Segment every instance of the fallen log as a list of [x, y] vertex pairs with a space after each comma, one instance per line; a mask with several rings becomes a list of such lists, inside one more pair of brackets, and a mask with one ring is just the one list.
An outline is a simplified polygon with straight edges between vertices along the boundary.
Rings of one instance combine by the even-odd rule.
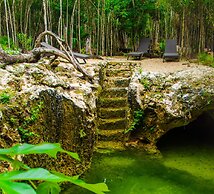
[[[60, 57], [66, 60], [73, 65], [75, 69], [83, 74], [84, 78], [90, 81], [91, 82], [93, 82], [93, 76], [87, 73], [78, 63], [75, 59], [72, 51], [66, 42], [52, 32], [48, 31], [46, 31], [41, 33], [38, 37], [35, 42], [35, 47], [33, 50], [26, 54], [12, 55], [7, 54], [1, 47], [0, 50], [0, 62], [4, 64], [2, 67], [9, 64], [20, 63], [26, 62], [31, 63], [35, 63], [39, 61], [43, 55], [52, 55], [56, 57], [54, 58]], [[42, 38], [47, 35], [51, 36], [55, 38], [62, 49], [62, 53], [59, 49], [59, 51], [56, 49], [51, 49], [40, 47], [40, 42], [41, 44]], [[68, 48], [68, 50], [66, 50], [64, 45], [62, 43], [66, 44], [66, 48]]]

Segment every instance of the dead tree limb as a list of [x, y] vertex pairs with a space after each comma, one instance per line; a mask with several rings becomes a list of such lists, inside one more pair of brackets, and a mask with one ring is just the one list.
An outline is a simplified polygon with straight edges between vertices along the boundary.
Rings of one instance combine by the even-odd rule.
[[[89, 80], [93, 82], [93, 76], [92, 76], [85, 71], [78, 63], [75, 58], [72, 51], [66, 42], [63, 40], [58, 36], [52, 32], [50, 31], [45, 31], [41, 33], [36, 40], [35, 44], [35, 48], [40, 47], [40, 44], [44, 36], [47, 35], [54, 37], [57, 41], [57, 42], [62, 49], [62, 50], [65, 54], [67, 56], [67, 60], [73, 65], [76, 70], [82, 73], [84, 77], [89, 79]], [[66, 49], [63, 44], [64, 42], [65, 44], [68, 49], [68, 52]]]
[[[85, 79], [87, 79], [92, 82], [93, 82], [93, 76], [87, 73], [79, 64], [76, 60], [74, 56], [72, 51], [66, 42], [59, 37], [57, 35], [50, 31], [44, 31], [38, 36], [35, 42], [35, 46], [33, 50], [30, 53], [26, 54], [14, 55], [10, 55], [6, 53], [0, 48], [0, 61], [7, 65], [8, 64], [18, 63], [25, 62], [36, 62], [41, 59], [42, 54], [48, 54], [53, 55], [56, 57], [58, 56], [66, 60], [72, 64], [76, 70], [82, 73]], [[45, 35], [48, 35], [54, 37], [59, 45], [62, 49], [62, 52], [59, 50], [45, 48], [41, 47], [40, 43]], [[64, 47], [63, 43], [65, 44], [68, 49], [67, 51], [65, 47], [65, 45]]]

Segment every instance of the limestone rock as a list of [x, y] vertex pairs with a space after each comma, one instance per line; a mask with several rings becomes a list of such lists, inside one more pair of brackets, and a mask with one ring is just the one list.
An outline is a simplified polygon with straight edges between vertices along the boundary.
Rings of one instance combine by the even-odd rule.
[[[77, 152], [80, 156], [82, 162], [78, 162], [66, 155], [60, 154], [57, 160], [49, 158], [48, 156], [31, 156], [23, 159], [32, 166], [38, 166], [70, 174], [81, 174], [89, 165], [93, 152], [95, 141], [95, 129], [96, 107], [97, 89], [100, 85], [96, 84], [91, 84], [83, 80], [79, 74], [71, 65], [64, 63], [59, 64], [57, 68], [52, 69], [48, 66], [46, 61], [34, 64], [17, 64], [10, 66], [6, 66], [4, 70], [0, 68], [0, 127], [0, 147], [8, 147], [18, 143], [26, 142], [34, 144], [44, 142], [61, 143], [63, 148], [70, 151]], [[90, 67], [91, 72], [92, 70], [99, 67], [94, 64], [94, 68]]]
[[172, 73], [165, 73], [149, 72], [135, 73], [131, 81], [129, 88], [129, 101], [132, 111], [143, 110], [145, 115], [143, 125], [140, 129], [132, 132], [131, 137], [140, 139], [143, 146], [146, 150], [156, 149], [156, 143], [161, 136], [171, 129], [186, 125], [194, 120], [205, 111], [212, 110], [214, 109], [214, 69], [209, 67], [201, 66], [197, 68], [193, 68]]

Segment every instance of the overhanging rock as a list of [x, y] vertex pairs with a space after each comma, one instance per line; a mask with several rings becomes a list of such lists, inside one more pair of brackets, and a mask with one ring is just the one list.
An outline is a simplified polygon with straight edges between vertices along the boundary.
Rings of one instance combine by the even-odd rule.
[[142, 110], [144, 112], [143, 125], [138, 129], [131, 132], [131, 138], [137, 139], [142, 147], [149, 152], [157, 152], [156, 143], [160, 137], [164, 135], [168, 131], [173, 128], [186, 125], [194, 120], [205, 111], [212, 110], [214, 109], [214, 69], [209, 67], [200, 66], [198, 67], [172, 73], [144, 72], [140, 73], [136, 71], [131, 81], [129, 89], [129, 101], [132, 111]]

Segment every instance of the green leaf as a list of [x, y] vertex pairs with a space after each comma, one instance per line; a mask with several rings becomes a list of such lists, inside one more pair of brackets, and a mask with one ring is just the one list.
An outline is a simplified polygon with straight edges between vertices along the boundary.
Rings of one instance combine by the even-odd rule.
[[40, 184], [39, 183], [39, 187], [38, 185], [36, 192], [37, 190], [37, 194], [59, 194], [61, 190], [59, 185], [56, 183], [48, 182], [44, 182]]
[[27, 155], [28, 154], [47, 154], [52, 157], [56, 158], [56, 156], [58, 152], [62, 152], [66, 153], [72, 157], [77, 160], [80, 160], [78, 154], [76, 153], [70, 152], [65, 150], [61, 148], [60, 144], [56, 143], [45, 143], [36, 145], [28, 144], [24, 143], [26, 144], [21, 144], [23, 145], [18, 144], [10, 148], [4, 149], [0, 149], [0, 154], [6, 154], [12, 156], [23, 154]]
[[25, 171], [15, 171], [7, 172], [0, 174], [0, 181], [6, 181], [8, 182], [18, 180], [22, 181], [23, 180], [36, 180], [52, 182], [63, 182], [67, 181], [86, 189], [95, 193], [100, 194], [105, 194], [103, 193], [109, 191], [107, 186], [105, 183], [91, 184], [86, 183], [78, 178], [78, 176], [70, 177], [63, 174], [54, 172], [55, 173], [51, 173], [47, 170], [42, 168], [34, 168], [36, 169], [32, 169]]
[[4, 193], [9, 194], [36, 194], [35, 190], [29, 185], [25, 183], [20, 183], [8, 181], [1, 181], [0, 179], [0, 187], [3, 191]]
[[84, 188], [97, 194], [104, 194], [104, 192], [109, 192], [109, 190], [106, 184], [104, 183], [90, 184], [86, 183], [82, 180], [78, 179], [78, 177], [77, 176], [73, 177], [70, 177], [60, 173], [56, 172], [53, 173], [59, 177], [63, 178], [72, 183], [83, 188]]
[[51, 173], [47, 170], [42, 168], [35, 168], [25, 171], [15, 171], [7, 172], [0, 174], [0, 180], [10, 181], [21, 180], [38, 180], [45, 181], [58, 182], [62, 182], [68, 180], [64, 178]]

